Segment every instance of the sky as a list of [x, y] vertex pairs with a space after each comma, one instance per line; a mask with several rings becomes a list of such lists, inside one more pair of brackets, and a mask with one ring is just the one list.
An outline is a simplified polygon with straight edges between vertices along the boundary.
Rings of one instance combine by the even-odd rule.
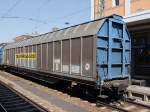
[[[92, 0], [0, 0], [0, 43], [5, 42], [10, 42], [17, 36], [26, 34], [30, 34], [33, 32], [37, 32], [40, 34], [45, 33], [51, 31], [53, 27], [55, 27], [62, 28], [81, 23], [85, 22], [90, 20], [90, 1]], [[68, 23], [70, 24], [65, 24]]]

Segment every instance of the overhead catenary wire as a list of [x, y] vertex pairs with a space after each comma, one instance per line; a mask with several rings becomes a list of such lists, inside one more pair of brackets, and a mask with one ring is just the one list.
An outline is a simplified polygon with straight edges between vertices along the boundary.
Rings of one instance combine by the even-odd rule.
[[[56, 18], [55, 20], [51, 20], [51, 21], [48, 20], [45, 22], [49, 24], [50, 23], [59, 21], [69, 17], [71, 17], [77, 14], [84, 13], [82, 12], [88, 11], [86, 10], [92, 7], [87, 7], [82, 9], [81, 9], [77, 11], [70, 13], [67, 15]], [[38, 28], [39, 27], [43, 26], [43, 24], [39, 24], [41, 25], [37, 26], [33, 29], [31, 30], [34, 30]]]
[[35, 22], [44, 24], [48, 24], [46, 23], [48, 22], [37, 19], [29, 17], [25, 17], [13, 16], [7, 16], [3, 17], [0, 17], [2, 19], [23, 19]]
[[[86, 11], [88, 10], [86, 9], [91, 9], [93, 7], [90, 6], [85, 8], [84, 8], [77, 11], [71, 13], [67, 15], [59, 17], [54, 20], [52, 20], [52, 22], [56, 22], [57, 20], [61, 20], [65, 18], [74, 16], [76, 14], [82, 13]], [[94, 7], [100, 6], [98, 7], [103, 8], [103, 10], [99, 10], [102, 11], [104, 10], [104, 3], [105, 4], [104, 0], [101, 0], [101, 3], [97, 5], [94, 5]], [[49, 22], [51, 22], [50, 20]], [[103, 1], [103, 2], [102, 3], [102, 1]]]
[[79, 10], [71, 13], [67, 15], [59, 17], [52, 21], [53, 22], [54, 21], [61, 20], [68, 17], [71, 17], [76, 14], [82, 13], [86, 11], [88, 10], [86, 9], [90, 9], [98, 6], [103, 9], [103, 10], [99, 10], [99, 11], [103, 11], [104, 10], [104, 3], [105, 4], [104, 0], [100, 0], [102, 1], [97, 5], [94, 5], [94, 7], [89, 6], [85, 8]]
[[[8, 15], [12, 10], [16, 8], [16, 6], [23, 0], [17, 0], [5, 13], [0, 17], [4, 17]], [[0, 19], [1, 20], [3, 20], [3, 18]]]
[[[38, 26], [36, 26], [31, 30], [33, 31], [39, 27], [43, 26], [44, 25], [48, 25], [48, 24], [56, 22], [64, 19], [67, 18], [71, 17], [78, 14], [83, 13], [92, 7], [90, 6], [89, 6], [85, 8], [75, 11], [64, 16], [61, 16], [53, 20], [44, 20], [46, 21], [42, 20], [37, 19], [39, 18], [26, 17], [12, 16], [7, 16], [21, 1], [23, 0], [17, 0], [6, 12], [3, 16], [0, 16], [0, 20], [3, 19], [25, 19], [31, 21], [37, 22], [38, 23], [42, 23]], [[39, 8], [39, 9], [43, 7], [45, 3], [49, 2], [52, 0], [48, 0], [44, 2]], [[95, 6], [97, 6], [96, 4]], [[98, 5], [99, 7], [99, 4]]]
[[[39, 20], [38, 18], [27, 17], [13, 16], [8, 16], [11, 11], [23, 0], [18, 0], [4, 13], [1, 17], [0, 15], [0, 20], [7, 19], [23, 19], [35, 22], [45, 24], [47, 24], [46, 21]], [[44, 2], [44, 4], [42, 5], [41, 6], [41, 7], [40, 7], [38, 8], [42, 8], [43, 5], [44, 5], [45, 4], [51, 1], [52, 0], [46, 0], [46, 2]]]
[[50, 1], [51, 1], [53, 0], [47, 0], [43, 2], [42, 3], [38, 8], [37, 11], [38, 12], [37, 17], [38, 18], [40, 14], [42, 8], [47, 5]]
[[[66, 18], [71, 17], [77, 14], [82, 13], [86, 11], [88, 11], [86, 10], [91, 8], [91, 6], [81, 9], [77, 11], [71, 13], [67, 15], [59, 17], [54, 20], [48, 21], [50, 20], [43, 21], [36, 18], [26, 17], [12, 16], [7, 16], [9, 13], [10, 12], [23, 0], [17, 0], [6, 12], [3, 16], [0, 16], [0, 20], [3, 19], [25, 19], [31, 21], [33, 21], [39, 23], [43, 23], [41, 24], [40, 25], [35, 27], [35, 29], [36, 29], [42, 25], [44, 25], [45, 23], [45, 25], [52, 22], [56, 22], [62, 20]], [[45, 3], [52, 1], [53, 0], [48, 0], [44, 2], [43, 5], [43, 7]], [[42, 4], [41, 7], [38, 8], [42, 8]], [[96, 4], [95, 6], [97, 6]]]
[[[85, 8], [84, 8], [77, 11], [71, 12], [73, 13], [70, 13], [67, 15], [59, 17], [54, 20], [48, 21], [47, 19], [47, 23], [50, 23], [59, 21], [69, 17], [71, 17], [75, 15], [80, 13], [84, 13], [84, 12], [88, 10], [86, 9], [91, 9], [93, 7], [90, 6]], [[103, 8], [104, 10], [104, 1], [103, 4], [94, 5], [94, 7], [99, 6]], [[43, 24], [42, 24], [38, 26], [36, 26], [31, 30], [33, 31], [39, 27], [43, 26]]]
[[37, 10], [39, 11], [40, 10], [47, 4], [51, 1], [53, 0], [47, 0], [43, 2], [42, 3], [40, 6], [40, 8], [39, 6]]
[[[53, 0], [43, 0], [45, 1], [41, 3], [41, 4], [37, 9], [37, 14], [36, 19], [39, 19], [40, 17], [42, 8], [46, 6], [48, 3], [52, 1]], [[37, 25], [37, 24], [36, 23], [36, 25]]]

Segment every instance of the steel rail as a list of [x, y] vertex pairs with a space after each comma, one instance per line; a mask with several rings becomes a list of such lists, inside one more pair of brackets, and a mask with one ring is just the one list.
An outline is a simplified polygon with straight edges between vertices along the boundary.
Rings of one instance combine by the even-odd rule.
[[13, 112], [11, 111], [18, 112], [23, 112], [21, 111], [26, 112], [28, 111], [33, 112], [47, 112], [49, 111], [36, 103], [32, 101], [25, 96], [18, 92], [8, 85], [7, 85], [0, 81], [0, 112], [11, 112], [9, 111]]
[[143, 104], [141, 103], [135, 102], [129, 99], [126, 99], [125, 102], [129, 103], [143, 107], [144, 107], [150, 110], [150, 106], [148, 105]]
[[120, 112], [130, 112], [120, 107], [103, 102], [99, 101], [97, 103], [98, 108], [100, 106], [104, 106], [112, 109]]

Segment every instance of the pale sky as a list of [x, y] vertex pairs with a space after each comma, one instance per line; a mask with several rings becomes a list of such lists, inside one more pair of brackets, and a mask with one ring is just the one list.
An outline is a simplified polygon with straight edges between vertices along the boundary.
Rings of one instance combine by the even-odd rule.
[[[52, 27], [57, 27], [61, 28], [70, 26], [71, 25], [77, 24], [91, 20], [90, 19], [90, 1], [92, 0], [0, 0], [0, 43], [3, 42], [10, 42], [10, 41], [17, 36], [25, 34], [31, 34], [31, 33], [36, 31], [40, 33], [45, 33], [51, 31]], [[64, 23], [68, 22], [71, 24], [66, 24]]]

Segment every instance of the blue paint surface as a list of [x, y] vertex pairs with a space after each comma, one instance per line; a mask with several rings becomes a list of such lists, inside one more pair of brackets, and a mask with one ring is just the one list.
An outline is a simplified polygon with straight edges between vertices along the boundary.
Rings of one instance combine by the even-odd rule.
[[0, 48], [0, 66], [2, 63], [3, 52], [3, 48]]
[[131, 49], [130, 42], [131, 42], [129, 34], [125, 23], [123, 22], [121, 17], [117, 16], [113, 16], [111, 17], [105, 18], [105, 21], [101, 28], [97, 34], [97, 40], [96, 44], [97, 50], [97, 58], [96, 56], [97, 70], [98, 76], [100, 80], [101, 81], [105, 81], [120, 78], [128, 78], [130, 74], [130, 59]]
[[8, 44], [4, 43], [1, 43], [0, 46], [0, 65], [3, 64], [3, 53], [4, 47]]

